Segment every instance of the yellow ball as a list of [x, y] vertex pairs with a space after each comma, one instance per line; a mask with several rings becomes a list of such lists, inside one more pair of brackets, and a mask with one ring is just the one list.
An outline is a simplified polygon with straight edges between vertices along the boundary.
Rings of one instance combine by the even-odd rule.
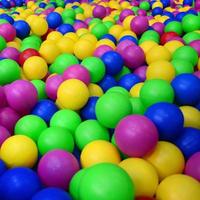
[[178, 49], [180, 47], [184, 46], [182, 42], [175, 40], [171, 40], [173, 41], [170, 41], [166, 43], [165, 43], [164, 47], [166, 47], [169, 51], [172, 55], [173, 54], [177, 48]]
[[87, 40], [95, 45], [97, 43], [97, 39], [94, 35], [90, 33], [87, 33], [83, 35], [79, 38], [82, 39]]
[[124, 30], [123, 26], [119, 25], [113, 25], [109, 30], [109, 34], [113, 35], [116, 39], [119, 39], [120, 34], [124, 31]]
[[140, 97], [140, 91], [142, 87], [144, 84], [145, 83], [139, 83], [135, 84], [130, 90], [130, 93], [132, 97]]
[[90, 97], [94, 96], [98, 96], [99, 97], [103, 95], [104, 94], [102, 89], [99, 85], [92, 83], [91, 82], [88, 86]]
[[146, 55], [148, 51], [154, 47], [159, 45], [154, 41], [147, 40], [149, 41], [145, 41], [139, 45], [143, 50]]
[[26, 136], [20, 135], [16, 135], [10, 137], [2, 144], [0, 152], [1, 158], [9, 168], [16, 167], [28, 167], [32, 168], [36, 162], [38, 157], [38, 152], [37, 147], [33, 140]]
[[149, 26], [151, 26], [155, 23], [159, 21], [154, 18], [150, 20], [149, 21]]
[[130, 24], [131, 26], [131, 22], [134, 17], [135, 16], [129, 15], [131, 16], [127, 16], [123, 21], [123, 23], [122, 23], [125, 30], [130, 30], [131, 29]]
[[72, 39], [65, 37], [63, 37], [59, 39], [56, 44], [59, 49], [61, 53], [68, 53], [73, 54], [74, 47], [74, 43], [75, 43]]
[[64, 81], [59, 87], [57, 93], [57, 98], [58, 102], [60, 102], [63, 107], [67, 109], [78, 110], [82, 108], [87, 102], [89, 97], [89, 91], [86, 85], [81, 81], [77, 79], [71, 79]]
[[59, 32], [57, 31], [53, 31], [49, 33], [46, 39], [49, 40], [56, 42], [64, 36]]
[[158, 2], [153, 3], [152, 8], [153, 9], [157, 7], [163, 8], [163, 4], [162, 3], [157, 1]]
[[60, 50], [59, 49], [54, 42], [49, 42], [47, 43], [42, 43], [42, 44], [39, 51], [40, 55], [45, 59], [48, 64], [52, 64], [58, 55], [60, 54]]
[[130, 5], [130, 3], [126, 1], [125, 1], [120, 4], [123, 9], [128, 8]]
[[107, 16], [103, 18], [102, 22], [106, 22], [109, 21], [115, 23], [115, 21], [112, 17], [108, 16]]
[[58, 7], [53, 11], [58, 13], [61, 14], [63, 14], [61, 13], [65, 10], [61, 7]]
[[155, 193], [159, 182], [157, 173], [154, 167], [149, 163], [143, 159], [139, 158], [129, 158], [124, 160], [118, 165], [121, 167], [128, 173], [131, 178], [133, 182], [134, 187], [136, 190], [136, 196], [146, 196], [150, 197], [154, 196]]
[[171, 55], [168, 49], [163, 46], [159, 45], [157, 46], [153, 46], [146, 54], [146, 61], [148, 64], [152, 64], [151, 63], [156, 61], [163, 60], [170, 61], [171, 57]]
[[80, 157], [82, 167], [85, 168], [89, 167], [98, 163], [109, 163], [118, 164], [121, 160], [120, 155], [116, 147], [111, 143], [107, 141], [101, 140], [98, 140], [91, 142], [85, 146], [81, 153], [81, 159]]
[[200, 111], [197, 109], [191, 106], [181, 106], [180, 108], [183, 114], [184, 118], [184, 127], [191, 127], [200, 129]]
[[67, 33], [63, 36], [71, 39], [75, 42], [78, 41], [79, 38], [76, 33], [70, 32], [68, 33]]
[[[161, 182], [157, 189], [156, 195], [156, 199], [161, 200], [199, 200], [200, 198], [200, 184], [198, 181], [191, 177], [186, 175], [176, 174], [178, 175], [173, 175], [168, 177]], [[170, 164], [173, 165], [173, 163]]]
[[81, 13], [77, 13], [79, 14], [76, 14], [76, 20], [83, 20], [81, 21], [85, 20], [85, 15]]
[[26, 21], [30, 26], [32, 22], [33, 21], [38, 17], [35, 15], [31, 15], [26, 18]]
[[76, 32], [77, 36], [79, 37], [87, 33], [89, 33], [89, 30], [85, 28], [80, 28], [82, 29], [78, 29]]
[[174, 68], [172, 64], [169, 62], [164, 60], [160, 60], [158, 61], [153, 62], [147, 67], [146, 76], [147, 80], [154, 79], [161, 79], [171, 82], [173, 78], [174, 78], [176, 73]]
[[85, 58], [89, 57], [93, 55], [94, 49], [95, 47], [93, 43], [89, 41], [84, 39], [81, 39], [75, 43], [74, 48], [74, 55], [78, 58], [82, 60]]
[[7, 43], [7, 47], [13, 47], [17, 49], [18, 51], [20, 48], [20, 44], [19, 44], [16, 42], [12, 41]]
[[199, 71], [200, 69], [200, 59], [199, 57], [197, 67]]
[[42, 58], [38, 56], [34, 56], [30, 57], [24, 62], [23, 67], [23, 71], [25, 76], [30, 80], [42, 79], [47, 75], [48, 71], [48, 67], [46, 61]]
[[153, 165], [157, 171], [160, 179], [161, 180], [167, 177], [168, 176], [175, 174], [182, 173], [185, 165], [184, 157], [182, 153], [179, 149], [178, 147], [177, 147], [173, 144], [169, 142], [160, 141], [152, 152], [145, 156], [145, 159]]
[[96, 48], [103, 45], [106, 45], [112, 48], [113, 49], [117, 48], [116, 47], [114, 43], [115, 42], [110, 41], [112, 40], [106, 39], [101, 39], [103, 40], [99, 40], [96, 44]]

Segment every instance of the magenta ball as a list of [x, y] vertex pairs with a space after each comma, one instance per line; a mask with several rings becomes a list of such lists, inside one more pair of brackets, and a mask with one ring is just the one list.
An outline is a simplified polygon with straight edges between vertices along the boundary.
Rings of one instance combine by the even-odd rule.
[[0, 88], [0, 108], [5, 107], [7, 106], [7, 102], [6, 97], [4, 90], [4, 89], [1, 85]]
[[47, 95], [50, 99], [55, 100], [57, 99], [57, 92], [58, 88], [63, 81], [63, 79], [62, 75], [55, 75], [48, 77], [46, 81], [46, 85], [45, 90]]
[[189, 45], [194, 48], [197, 52], [200, 57], [200, 40], [195, 40], [193, 41], [192, 41]]
[[162, 35], [164, 32], [164, 27], [165, 27], [163, 23], [159, 22], [157, 22], [153, 24], [152, 27], [159, 35]]
[[124, 154], [129, 156], [132, 157], [141, 157], [143, 156], [152, 150], [156, 145], [158, 141], [158, 132], [156, 127], [151, 120], [144, 116], [138, 115], [130, 115], [121, 120], [118, 124], [115, 130], [115, 137], [116, 143], [118, 147]]
[[29, 114], [37, 102], [38, 100], [38, 96], [37, 91], [33, 84], [31, 82], [24, 80], [17, 80], [10, 84], [5, 87], [5, 92], [9, 106], [15, 110], [22, 115]]
[[132, 46], [136, 46], [136, 44], [130, 40], [125, 40], [121, 42], [117, 45], [116, 51], [121, 54], [123, 54], [124, 51], [127, 47]]
[[16, 48], [12, 47], [8, 47], [6, 48], [2, 51], [0, 55], [1, 57], [11, 59], [16, 61], [17, 63], [19, 58], [20, 53]]
[[134, 69], [138, 67], [143, 65], [145, 62], [145, 55], [141, 47], [134, 45], [136, 46], [129, 46], [125, 48], [122, 54], [121, 54], [124, 60], [126, 66], [132, 69]]
[[56, 187], [61, 188], [67, 190], [71, 179], [74, 174], [79, 170], [79, 164], [76, 158], [70, 153], [66, 151], [62, 150], [52, 150], [45, 154], [40, 160], [38, 166], [38, 174], [42, 182], [45, 186], [52, 187]]
[[122, 23], [123, 21], [127, 16], [134, 15], [134, 12], [130, 9], [124, 9], [120, 14], [119, 19]]
[[5, 140], [9, 137], [10, 137], [9, 131], [4, 127], [0, 125], [0, 148], [1, 146]]
[[131, 30], [137, 34], [138, 35], [142, 34], [144, 32], [148, 29], [148, 21], [147, 17], [143, 16], [136, 16], [136, 17], [132, 19], [131, 24]]
[[109, 51], [112, 51], [113, 50], [110, 46], [106, 45], [102, 45], [98, 47], [97, 47], [94, 52], [93, 55], [96, 57], [100, 57], [105, 53]]
[[178, 36], [174, 36], [176, 37], [173, 37], [167, 40], [167, 42], [172, 41], [178, 41], [184, 44], [185, 44], [184, 40], [180, 37]]
[[134, 74], [138, 75], [142, 81], [145, 81], [146, 79], [146, 74], [147, 66], [141, 66], [139, 67], [134, 70]]
[[97, 5], [93, 10], [93, 17], [102, 19], [103, 18], [106, 16], [106, 8], [100, 5]]
[[73, 26], [76, 31], [79, 29], [84, 28], [88, 28], [87, 24], [83, 22], [76, 22]]
[[195, 9], [199, 10], [200, 8], [200, 1], [198, 0], [195, 2]]
[[6, 41], [9, 42], [13, 40], [14, 40], [14, 39], [16, 36], [16, 31], [15, 29], [11, 24], [7, 23], [5, 24], [1, 24], [0, 27], [0, 35], [5, 38]]
[[192, 155], [189, 159], [186, 164], [185, 170], [185, 174], [186, 174], [198, 180], [199, 182], [200, 180], [200, 152], [195, 153], [193, 156]]
[[200, 70], [199, 70], [195, 72], [194, 71], [194, 75], [200, 79]]
[[5, 107], [5, 108], [0, 109], [0, 124], [3, 126], [12, 134], [16, 123], [20, 118], [20, 116], [16, 111], [9, 107]]
[[147, 12], [145, 10], [141, 9], [140, 8], [137, 12], [139, 17], [140, 16], [146, 16], [147, 14]]

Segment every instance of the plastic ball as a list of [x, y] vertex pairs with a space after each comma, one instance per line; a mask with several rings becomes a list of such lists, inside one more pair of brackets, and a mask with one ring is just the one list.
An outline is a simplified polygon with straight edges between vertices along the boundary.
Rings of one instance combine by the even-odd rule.
[[9, 132], [5, 127], [0, 125], [0, 148], [1, 146], [6, 139], [10, 137], [10, 133]]
[[155, 41], [151, 40], [146, 40], [142, 42], [139, 46], [141, 47], [145, 54], [147, 54], [148, 51], [155, 46], [159, 46], [158, 45]]
[[29, 24], [31, 28], [32, 33], [34, 33], [36, 35], [41, 36], [45, 34], [48, 30], [48, 24], [46, 20], [41, 17], [35, 17]]
[[42, 182], [45, 186], [51, 187], [55, 187], [60, 188], [65, 190], [68, 189], [69, 184], [72, 177], [79, 169], [79, 165], [78, 162], [74, 156], [70, 153], [63, 150], [52, 150], [43, 156], [40, 160], [38, 166], [38, 174]]
[[132, 106], [132, 114], [136, 114], [143, 115], [144, 114], [146, 109], [141, 101], [141, 99], [137, 97], [133, 97], [129, 99], [131, 100], [130, 101]]
[[0, 35], [8, 42], [13, 41], [16, 36], [16, 29], [11, 24], [7, 23], [5, 24], [1, 24], [0, 27]]
[[128, 173], [132, 180], [135, 190], [136, 196], [146, 196], [151, 197], [155, 195], [156, 189], [158, 185], [158, 177], [157, 173], [155, 169], [151, 164], [144, 160], [140, 158], [129, 158], [124, 160], [118, 165], [121, 167]]
[[91, 82], [88, 86], [89, 91], [90, 95], [90, 97], [99, 97], [103, 95], [103, 91], [101, 87], [99, 85], [92, 83]]
[[15, 21], [13, 25], [15, 27], [16, 31], [16, 36], [21, 39], [23, 39], [28, 36], [30, 32], [30, 27], [29, 25], [26, 21], [20, 20], [16, 21]]
[[183, 18], [182, 23], [182, 27], [185, 33], [186, 31], [186, 33], [191, 32], [197, 30], [199, 30], [200, 28], [200, 26], [199, 17], [195, 15], [189, 14], [187, 16], [186, 14]]
[[141, 9], [148, 11], [150, 8], [150, 3], [148, 2], [143, 1], [145, 2], [141, 2], [139, 6]]
[[148, 19], [144, 16], [136, 16], [136, 17], [132, 19], [131, 24], [131, 30], [137, 34], [138, 35], [139, 35], [144, 32], [148, 29]]
[[173, 39], [179, 36], [178, 35], [176, 32], [165, 32], [167, 33], [163, 33], [160, 39], [161, 40], [161, 44], [163, 45], [169, 41], [171, 40], [175, 40]]
[[74, 50], [74, 46], [75, 42], [71, 39], [67, 37], [63, 37], [59, 39], [56, 44], [59, 49], [61, 52], [62, 53], [67, 53], [72, 54]]
[[186, 34], [185, 34], [183, 38], [184, 41], [187, 45], [194, 41], [195, 41], [200, 39], [200, 34], [196, 32], [190, 32]]
[[93, 9], [93, 17], [102, 19], [103, 18], [106, 16], [106, 11], [105, 7], [101, 6], [102, 5], [98, 5], [94, 7], [96, 8]]
[[48, 98], [47, 97], [45, 90], [46, 85], [44, 81], [40, 80], [32, 80], [31, 82], [34, 86], [36, 89], [38, 94], [38, 98], [39, 100], [44, 99]]
[[171, 61], [171, 62], [176, 72], [176, 75], [185, 74], [193, 73], [194, 72], [193, 65], [189, 62], [184, 60], [176, 59], [174, 60]]
[[34, 194], [40, 190], [42, 186], [40, 181], [36, 173], [30, 169], [22, 167], [18, 167], [9, 170], [4, 173], [0, 178], [0, 197], [1, 199], [12, 200], [22, 200], [31, 199]]
[[125, 9], [121, 11], [123, 12], [120, 13], [119, 20], [122, 22], [127, 18], [127, 16], [131, 16], [132, 15], [133, 17], [134, 13], [131, 9]]
[[15, 47], [8, 47], [3, 50], [2, 51], [0, 55], [2, 58], [6, 58], [11, 59], [17, 62], [18, 62], [20, 53]]
[[103, 90], [105, 92], [109, 89], [113, 87], [117, 86], [117, 82], [113, 76], [109, 75], [105, 75], [103, 79], [99, 82], [99, 85]]
[[0, 36], [0, 51], [2, 51], [5, 47], [6, 49], [6, 42], [4, 38], [5, 37]]
[[60, 14], [56, 12], [51, 12], [51, 13], [47, 15], [46, 19], [48, 24], [48, 27], [54, 29], [61, 25], [62, 23], [62, 18]]
[[98, 39], [99, 39], [104, 35], [108, 33], [108, 28], [103, 23], [99, 23], [95, 25], [94, 25], [91, 30], [91, 33], [95, 35], [97, 38]]
[[62, 37], [63, 39], [63, 36], [60, 32], [56, 31], [52, 31], [49, 33], [48, 34], [46, 37], [46, 40], [49, 41], [53, 41], [58, 42]]
[[167, 42], [166, 42], [164, 46], [168, 49], [171, 54], [173, 54], [176, 50], [177, 49], [180, 47], [184, 46], [185, 45], [181, 42], [177, 40], [171, 40]]
[[78, 110], [82, 108], [87, 102], [89, 97], [89, 91], [86, 85], [81, 81], [77, 79], [71, 79], [64, 81], [59, 87], [57, 93], [57, 101], [65, 108], [74, 110]]
[[68, 24], [61, 24], [57, 29], [57, 31], [63, 34], [63, 35], [70, 32], [75, 32], [75, 31], [72, 25]]
[[10, 137], [2, 144], [1, 149], [1, 158], [5, 163], [8, 167], [17, 167], [21, 166], [26, 167], [33, 167], [37, 160], [38, 153], [36, 145], [33, 140], [27, 137], [27, 136], [20, 135], [17, 135]]
[[5, 171], [6, 173], [7, 168], [5, 164], [1, 159], [0, 161], [0, 175], [2, 175]]
[[113, 50], [110, 46], [106, 45], [102, 45], [98, 47], [97, 47], [94, 52], [93, 55], [96, 57], [100, 57], [104, 55], [102, 54], [106, 54], [105, 53]]
[[138, 76], [141, 80], [141, 81], [145, 81], [146, 79], [146, 74], [147, 66], [143, 65], [145, 66], [141, 66], [137, 68], [134, 70], [134, 74]]
[[180, 174], [176, 174], [178, 175], [173, 175], [168, 177], [161, 182], [157, 189], [156, 196], [157, 199], [163, 199], [172, 200], [182, 198], [180, 199], [184, 200], [190, 199], [197, 200], [200, 198], [200, 186], [199, 182], [192, 178], [188, 176]]

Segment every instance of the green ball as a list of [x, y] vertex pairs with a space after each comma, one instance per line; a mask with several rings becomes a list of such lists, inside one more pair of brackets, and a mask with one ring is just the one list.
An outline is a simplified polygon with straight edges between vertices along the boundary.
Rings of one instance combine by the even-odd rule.
[[114, 23], [110, 21], [106, 21], [102, 23], [109, 29], [114, 25]]
[[144, 32], [141, 37], [142, 38], [153, 38], [157, 41], [161, 40], [160, 39], [160, 35], [155, 31], [153, 30], [149, 30], [145, 32]]
[[81, 122], [81, 119], [79, 115], [74, 111], [67, 109], [63, 109], [58, 111], [53, 115], [53, 116], [50, 121], [50, 126], [53, 127], [59, 127], [64, 128], [68, 130], [73, 134], [74, 134], [76, 129]]
[[172, 64], [176, 72], [176, 75], [184, 74], [185, 73], [192, 73], [194, 72], [194, 68], [192, 64], [190, 64], [192, 63], [184, 60], [177, 59], [175, 59], [171, 61]]
[[120, 72], [115, 76], [115, 78], [117, 81], [123, 76], [127, 74], [130, 74], [131, 72], [131, 71], [128, 67], [124, 66]]
[[84, 12], [84, 10], [80, 7], [79, 7], [75, 9], [75, 13], [78, 14], [83, 14]]
[[185, 15], [182, 20], [182, 25], [183, 31], [187, 33], [190, 32], [197, 30], [199, 30], [200, 28], [200, 20], [199, 16], [194, 15], [190, 14], [186, 15]]
[[183, 39], [187, 45], [191, 42], [195, 40], [200, 40], [200, 34], [196, 32], [190, 32], [186, 34], [185, 34], [183, 38]]
[[93, 34], [99, 39], [104, 35], [108, 33], [108, 29], [106, 25], [102, 23], [99, 23], [95, 25], [94, 26], [91, 31], [92, 33]]
[[108, 130], [104, 127], [96, 120], [87, 120], [83, 122], [77, 127], [77, 128], [75, 132], [75, 140], [77, 147], [81, 150], [89, 143], [96, 140], [105, 140], [109, 141], [109, 134]]
[[41, 80], [33, 80], [31, 81], [34, 86], [36, 89], [38, 94], [38, 98], [41, 100], [42, 99], [47, 99], [47, 95], [45, 89], [45, 82]]
[[43, 119], [35, 115], [26, 115], [18, 120], [15, 126], [15, 127], [14, 131], [15, 135], [24, 135], [30, 138], [36, 142], [37, 142], [40, 135], [46, 128], [47, 130], [47, 125]]
[[143, 115], [145, 113], [146, 109], [142, 102], [141, 102], [140, 98], [136, 97], [132, 97], [131, 99], [130, 97], [130, 101], [132, 106], [132, 114], [136, 114]]
[[139, 9], [140, 8], [135, 6], [131, 8], [134, 13], [137, 14], [137, 13]]
[[16, 80], [20, 79], [20, 75], [21, 73], [20, 68], [16, 61], [9, 59], [2, 59], [4, 60], [0, 60], [0, 85], [5, 85], [10, 83]]
[[20, 49], [21, 52], [27, 49], [31, 48], [37, 50], [38, 52], [40, 48], [40, 44], [36, 42], [22, 42]]
[[63, 74], [63, 73], [68, 67], [72, 65], [79, 64], [79, 61], [78, 60], [74, 55], [66, 53], [64, 53], [60, 55], [55, 59], [54, 63], [49, 67], [49, 69], [50, 73]]
[[0, 51], [1, 51], [6, 48], [7, 44], [6, 45], [6, 41], [1, 35], [0, 37]]
[[116, 165], [109, 163], [101, 163], [96, 165], [95, 165], [88, 169], [81, 179], [79, 189], [79, 199], [84, 200], [132, 200], [134, 199], [134, 195], [133, 184], [129, 175], [120, 167]]
[[175, 21], [171, 21], [173, 22], [170, 22], [165, 26], [164, 31], [167, 32], [175, 32], [179, 35], [181, 36], [183, 31], [182, 29], [182, 25], [181, 22]]
[[114, 19], [116, 23], [119, 19], [119, 15], [115, 15], [114, 18]]
[[95, 24], [102, 23], [101, 19], [97, 18], [93, 18], [89, 23], [89, 25]]
[[63, 23], [67, 24], [74, 25], [75, 22], [74, 19], [70, 18], [65, 18], [67, 19], [63, 20]]
[[61, 16], [64, 23], [65, 21], [65, 20], [69, 19], [67, 18], [75, 19], [76, 14], [74, 10], [70, 8], [66, 9], [62, 12]]
[[42, 42], [42, 40], [39, 36], [35, 35], [30, 35], [30, 36], [26, 38], [21, 42], [23, 43], [27, 43], [25, 42], [32, 43], [37, 43], [41, 44]]
[[132, 107], [130, 102], [128, 98], [124, 95], [120, 93], [115, 92], [111, 92], [105, 94], [99, 98], [96, 104], [96, 116], [98, 121], [104, 126], [108, 128], [115, 128], [119, 121], [126, 116], [132, 113]]
[[128, 98], [130, 98], [130, 95], [128, 91], [124, 88], [119, 86], [114, 86], [116, 87], [113, 87], [106, 91], [106, 93], [116, 92], [124, 95]]
[[158, 45], [160, 41], [158, 38], [157, 38], [153, 36], [144, 36], [140, 38], [138, 44], [139, 42], [139, 45], [146, 41], [153, 41], [157, 43]]
[[150, 5], [149, 2], [144, 1], [140, 3], [139, 8], [147, 11], [150, 9]]
[[166, 102], [173, 103], [174, 97], [174, 92], [172, 86], [167, 81], [159, 79], [154, 79], [146, 81], [145, 82], [141, 89], [140, 93], [140, 97], [141, 101], [145, 107], [148, 107], [156, 103], [161, 102]]
[[4, 24], [8, 23], [8, 21], [4, 19], [0, 19], [0, 24]]
[[90, 74], [91, 80], [92, 83], [96, 83], [100, 81], [104, 77], [106, 70], [105, 71], [105, 66], [103, 62], [100, 58], [96, 57], [88, 57], [84, 59], [83, 60], [81, 63], [85, 68], [87, 68]]
[[185, 60], [192, 63], [194, 67], [198, 62], [198, 54], [195, 50], [195, 49], [189, 46], [183, 46], [179, 48], [173, 53], [172, 57], [173, 61], [175, 59], [181, 60]]
[[38, 141], [38, 148], [41, 155], [43, 155], [52, 150], [59, 149], [61, 149], [69, 152], [73, 152], [74, 148], [74, 142], [72, 134], [66, 129], [59, 127], [52, 127], [45, 129], [40, 135]]

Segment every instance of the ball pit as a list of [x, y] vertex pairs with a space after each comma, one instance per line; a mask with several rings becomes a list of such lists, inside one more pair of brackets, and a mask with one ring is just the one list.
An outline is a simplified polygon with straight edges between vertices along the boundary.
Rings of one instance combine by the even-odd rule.
[[200, 200], [200, 172], [199, 168], [200, 136], [200, 0], [186, 0], [76, 0], [0, 0], [0, 199], [5, 200], [123, 200]]

